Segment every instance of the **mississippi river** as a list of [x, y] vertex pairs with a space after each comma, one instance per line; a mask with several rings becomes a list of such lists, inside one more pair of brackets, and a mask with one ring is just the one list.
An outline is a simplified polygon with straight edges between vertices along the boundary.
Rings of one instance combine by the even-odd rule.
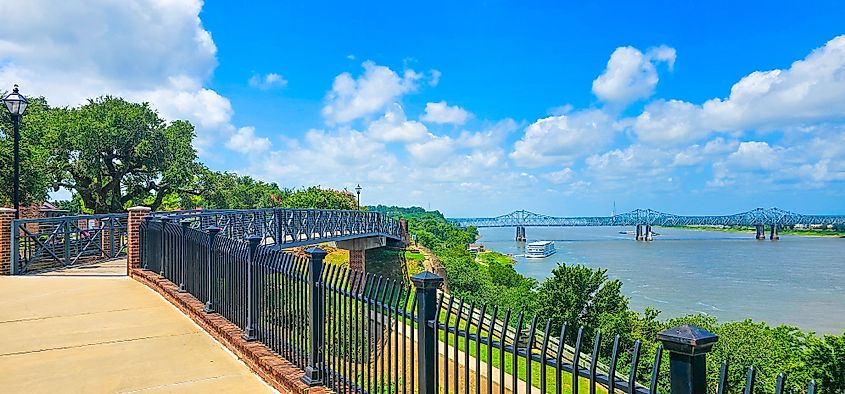
[[[696, 313], [716, 316], [721, 321], [751, 319], [772, 325], [787, 324], [822, 334], [842, 334], [845, 330], [845, 238], [792, 236], [782, 235], [779, 241], [755, 241], [753, 233], [736, 233], [659, 228], [654, 242], [636, 242], [631, 235], [619, 234], [634, 228], [602, 227], [570, 228], [551, 228], [527, 227], [528, 240], [551, 240], [556, 242], [557, 253], [545, 259], [527, 259], [517, 256], [516, 271], [542, 281], [559, 262], [607, 268], [609, 277], [623, 281], [622, 291], [630, 298], [631, 309], [642, 311], [646, 306], [660, 309], [662, 319]], [[479, 229], [482, 243], [490, 250], [516, 255], [524, 254], [524, 243], [514, 242], [515, 231], [512, 227]]]

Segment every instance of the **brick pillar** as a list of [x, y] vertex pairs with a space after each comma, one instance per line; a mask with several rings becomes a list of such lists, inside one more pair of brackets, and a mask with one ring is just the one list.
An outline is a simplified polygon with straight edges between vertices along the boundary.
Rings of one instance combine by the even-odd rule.
[[15, 210], [10, 208], [0, 208], [0, 275], [11, 275], [12, 243], [12, 222], [15, 216]]
[[349, 253], [350, 269], [363, 273], [366, 272], [365, 267], [365, 256], [366, 250], [350, 250]]
[[408, 223], [406, 219], [399, 219], [399, 222], [403, 238], [404, 238], [404, 245], [406, 246], [410, 243], [410, 239]]
[[128, 241], [127, 262], [127, 275], [131, 269], [136, 269], [140, 267], [141, 260], [140, 259], [140, 225], [143, 219], [150, 213], [150, 207], [133, 207], [129, 209], [127, 232]]

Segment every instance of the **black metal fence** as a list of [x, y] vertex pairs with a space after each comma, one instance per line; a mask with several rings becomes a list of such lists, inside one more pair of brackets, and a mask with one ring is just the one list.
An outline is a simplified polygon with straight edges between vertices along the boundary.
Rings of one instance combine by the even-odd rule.
[[[631, 350], [621, 350], [619, 337], [603, 338], [600, 331], [588, 339], [584, 327], [563, 326], [559, 331], [551, 332], [551, 322], [510, 310], [499, 311], [497, 307], [470, 304], [440, 291], [441, 278], [427, 271], [412, 277], [413, 285], [324, 264], [325, 252], [318, 248], [309, 249], [307, 259], [282, 251], [260, 235], [233, 240], [214, 225], [203, 229], [192, 228], [190, 221], [177, 222], [155, 219], [141, 224], [142, 267], [158, 273], [205, 303], [207, 313], [219, 313], [242, 329], [246, 340], [258, 340], [305, 371], [303, 381], [311, 385], [324, 385], [336, 392], [349, 393], [606, 393], [657, 394], [662, 365], [668, 362], [671, 393], [708, 393], [704, 358], [717, 339], [713, 334], [692, 326], [681, 326], [659, 333], [663, 346], [657, 349], [651, 365], [641, 365], [640, 342], [635, 342]], [[754, 393], [755, 371], [749, 368], [745, 387], [727, 387], [727, 364], [722, 365], [720, 380], [710, 386], [719, 394], [743, 391], [747, 394]], [[612, 354], [606, 366], [593, 356], [612, 340]], [[774, 394], [785, 392], [785, 376], [780, 375]], [[807, 388], [807, 394], [815, 393], [814, 381]]]
[[125, 256], [127, 249], [127, 214], [108, 214], [99, 215], [63, 216], [14, 220], [12, 226], [12, 255], [11, 274], [20, 274], [47, 269], [68, 266], [89, 261], [109, 259]]
[[169, 219], [173, 221], [188, 220], [189, 226], [196, 229], [204, 229], [209, 226], [220, 227], [222, 235], [235, 239], [242, 239], [247, 236], [258, 235], [262, 240], [262, 244], [273, 244], [291, 247], [310, 245], [317, 243], [372, 236], [384, 236], [401, 241], [403, 235], [399, 222], [382, 213], [376, 212], [345, 210], [297, 209], [273, 208], [271, 209], [237, 210], [199, 210], [154, 212], [148, 217], [152, 219]]

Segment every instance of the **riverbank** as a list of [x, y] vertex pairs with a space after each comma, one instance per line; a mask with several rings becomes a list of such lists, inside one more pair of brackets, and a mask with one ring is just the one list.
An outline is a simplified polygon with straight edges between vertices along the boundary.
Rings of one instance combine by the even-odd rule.
[[[778, 229], [778, 235], [810, 236], [822, 237], [845, 238], [845, 232], [841, 231], [821, 229]], [[676, 228], [691, 230], [724, 232], [737, 233], [755, 233], [755, 227], [730, 227], [708, 226], [680, 226]], [[769, 230], [768, 225], [765, 230]]]

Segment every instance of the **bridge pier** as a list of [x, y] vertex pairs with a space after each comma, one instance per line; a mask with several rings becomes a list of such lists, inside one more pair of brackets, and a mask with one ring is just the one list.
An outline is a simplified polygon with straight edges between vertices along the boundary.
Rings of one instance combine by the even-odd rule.
[[374, 237], [362, 238], [340, 241], [336, 241], [335, 244], [338, 249], [348, 250], [350, 257], [350, 269], [356, 271], [364, 273], [366, 272], [366, 250], [387, 246], [387, 242], [386, 237], [380, 236]]
[[516, 229], [516, 236], [515, 240], [518, 242], [523, 242], [527, 241], [525, 227], [521, 226], [517, 226]]
[[636, 241], [642, 241], [643, 239], [643, 231], [642, 225], [638, 225], [640, 224], [636, 225], [636, 238], [635, 236]]
[[756, 233], [756, 239], [759, 240], [765, 240], [766, 238], [765, 234], [764, 225], [760, 224], [756, 224], [758, 225], [755, 225]]
[[653, 236], [652, 232], [651, 225], [646, 225], [645, 236], [645, 241], [653, 241]]
[[779, 238], [778, 230], [777, 225], [773, 224], [771, 225], [770, 226], [770, 235], [769, 239], [772, 240], [778, 240]]

